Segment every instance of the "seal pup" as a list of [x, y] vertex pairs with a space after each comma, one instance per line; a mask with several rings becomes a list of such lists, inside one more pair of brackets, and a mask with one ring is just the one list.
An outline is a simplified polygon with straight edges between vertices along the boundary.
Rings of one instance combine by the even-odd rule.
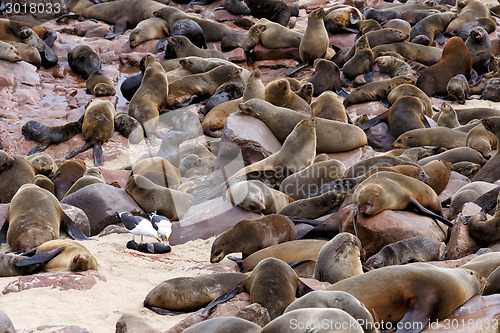
[[470, 90], [469, 84], [467, 78], [462, 74], [458, 74], [449, 80], [447, 87], [447, 91], [449, 95], [452, 99], [456, 101], [460, 104], [465, 104], [465, 101], [469, 98]]
[[74, 150], [64, 157], [67, 159], [71, 158], [92, 147], [94, 156], [94, 162], [97, 167], [104, 165], [104, 159], [101, 145], [107, 141], [112, 135], [114, 131], [114, 118], [116, 111], [114, 107], [110, 101], [94, 99], [87, 104], [82, 124], [82, 132], [83, 136], [87, 143], [81, 147]]
[[130, 116], [126, 113], [122, 112], [118, 112], [115, 117], [114, 120], [115, 129], [122, 135], [129, 140], [129, 143], [133, 144], [137, 144], [144, 139], [144, 131], [141, 125], [138, 120]]
[[295, 225], [292, 221], [285, 216], [278, 214], [271, 214], [256, 220], [241, 220], [232, 227], [218, 236], [214, 241], [211, 248], [210, 262], [215, 263], [220, 262], [227, 254], [235, 252], [241, 252], [244, 258], [261, 249], [284, 242], [295, 240], [297, 236]]
[[8, 219], [9, 227], [7, 231], [7, 241], [10, 247], [16, 251], [25, 251], [30, 250], [50, 240], [58, 239], [60, 226], [63, 225], [70, 236], [76, 240], [88, 239], [67, 215], [63, 211], [59, 202], [55, 196], [48, 191], [33, 184], [24, 184], [17, 192], [12, 199], [9, 211]]
[[55, 172], [56, 166], [54, 159], [49, 155], [45, 153], [41, 152], [26, 157], [27, 160], [34, 166], [37, 171], [37, 174], [41, 174], [47, 176], [51, 175], [52, 174], [54, 170]]
[[42, 61], [42, 66], [46, 68], [50, 68], [54, 66], [58, 63], [58, 58], [56, 54], [50, 48], [45, 41], [40, 38], [31, 28], [25, 26], [20, 28], [18, 34], [21, 42], [29, 45], [35, 47], [39, 51]]
[[97, 97], [106, 96], [111, 96], [115, 95], [116, 91], [115, 92], [114, 86], [109, 77], [105, 75], [102, 71], [98, 70], [89, 75], [86, 84], [87, 92]]
[[[450, 105], [445, 102], [444, 101], [441, 105], [441, 109], [439, 113], [439, 116], [437, 120], [437, 125], [445, 127], [452, 128], [460, 126], [457, 115], [455, 111]], [[464, 102], [465, 104], [465, 99]]]
[[320, 281], [334, 283], [350, 277], [363, 274], [363, 270], [360, 257], [363, 255], [363, 251], [361, 241], [355, 236], [346, 232], [340, 233], [323, 246], [319, 253], [314, 271], [314, 278]]
[[101, 69], [101, 61], [99, 56], [93, 49], [86, 45], [80, 45], [71, 49], [67, 54], [68, 62], [72, 70], [86, 80], [93, 73]]

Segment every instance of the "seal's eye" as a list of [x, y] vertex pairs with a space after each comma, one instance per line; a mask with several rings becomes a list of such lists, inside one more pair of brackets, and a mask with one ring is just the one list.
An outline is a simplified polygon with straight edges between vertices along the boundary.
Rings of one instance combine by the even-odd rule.
[[215, 255], [217, 256], [221, 254], [222, 253], [222, 249], [217, 250], [214, 254]]

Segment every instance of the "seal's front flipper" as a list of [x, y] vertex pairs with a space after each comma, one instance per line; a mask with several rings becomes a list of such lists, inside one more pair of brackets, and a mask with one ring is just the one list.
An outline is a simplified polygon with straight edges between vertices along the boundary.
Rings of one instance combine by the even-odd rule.
[[44, 150], [50, 146], [50, 142], [44, 142], [46, 143], [42, 143], [38, 144], [34, 147], [28, 152], [28, 156], [32, 155], [36, 153], [44, 151]]
[[86, 236], [79, 228], [74, 222], [74, 221], [65, 214], [64, 215], [64, 225], [66, 229], [65, 231], [67, 232], [70, 237], [76, 240], [87, 240], [91, 239]]
[[68, 159], [73, 157], [91, 148], [92, 146], [92, 144], [87, 142], [87, 143], [82, 146], [82, 147], [74, 149], [74, 150], [69, 153], [65, 156], [65, 159]]
[[39, 253], [20, 262], [15, 264], [18, 267], [24, 267], [37, 264], [46, 263], [53, 259], [54, 258], [62, 252], [66, 247], [67, 246], [63, 246], [52, 250], [44, 252]]
[[6, 243], [6, 238], [8, 226], [8, 223], [6, 222], [5, 221], [0, 229], [0, 244], [5, 243]]
[[223, 303], [233, 298], [245, 290], [244, 285], [246, 278], [245, 280], [235, 287], [229, 290], [225, 293], [215, 299], [206, 306], [201, 315], [205, 317], [209, 315], [211, 310], [217, 305], [221, 303]]
[[384, 120], [386, 116], [388, 111], [385, 112], [375, 117], [370, 119], [358, 127], [362, 129], [362, 130], [366, 130], [373, 126], [377, 125], [378, 124]]
[[93, 144], [93, 151], [94, 163], [96, 167], [100, 167], [103, 166], [103, 153], [101, 143], [97, 142]]
[[414, 205], [416, 209], [425, 215], [440, 221], [441, 222], [450, 227], [452, 227], [453, 223], [447, 220], [441, 216], [431, 211], [420, 204], [415, 198], [410, 196], [409, 201], [410, 203]]
[[293, 70], [293, 71], [286, 75], [288, 76], [286, 77], [290, 77], [301, 70], [307, 67], [308, 65], [309, 67], [309, 62], [305, 62], [299, 66]]
[[436, 306], [438, 301], [438, 297], [436, 292], [431, 290], [425, 291], [422, 288], [419, 292], [418, 298], [409, 299], [409, 305], [408, 310], [397, 326], [402, 327], [395, 332], [397, 333], [418, 333], [424, 330], [428, 323], [432, 312]]
[[173, 311], [158, 307], [146, 305], [146, 304], [143, 306], [158, 314], [163, 315], [168, 315], [173, 316], [187, 313], [185, 312], [177, 311]]
[[127, 29], [127, 23], [122, 23], [118, 24], [118, 23], [112, 28], [112, 32], [107, 33], [105, 36], [106, 39], [112, 39], [118, 36], [123, 34]]

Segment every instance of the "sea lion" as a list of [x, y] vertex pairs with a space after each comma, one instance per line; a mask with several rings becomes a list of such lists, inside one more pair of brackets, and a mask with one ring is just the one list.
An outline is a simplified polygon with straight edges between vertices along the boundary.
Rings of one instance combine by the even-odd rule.
[[316, 97], [326, 91], [330, 90], [339, 91], [341, 88], [340, 75], [340, 71], [337, 65], [333, 62], [329, 60], [323, 59], [315, 59], [313, 66], [315, 70], [313, 74], [305, 80], [313, 84], [314, 88], [313, 94]]
[[443, 50], [441, 61], [431, 66], [422, 72], [417, 81], [417, 86], [429, 96], [440, 95], [446, 95], [447, 93], [446, 87], [450, 79], [459, 74], [463, 74], [466, 78], [470, 77], [472, 68], [472, 58], [464, 42], [458, 37], [452, 37], [446, 44]]
[[226, 193], [226, 200], [230, 200], [235, 205], [252, 212], [266, 214], [274, 214], [279, 212], [286, 206], [294, 200], [289, 196], [279, 191], [269, 188], [263, 183], [257, 180], [249, 180], [247, 181], [240, 181], [230, 187], [229, 188]]
[[83, 176], [74, 183], [64, 196], [65, 197], [71, 194], [88, 185], [99, 183], [105, 184], [106, 183], [103, 176], [101, 171], [100, 168], [94, 167], [86, 170]]
[[474, 149], [481, 153], [485, 157], [483, 158], [489, 159], [492, 155], [490, 150], [497, 148], [497, 138], [492, 132], [487, 130], [481, 122], [480, 124], [476, 126], [467, 133], [466, 142], [466, 146]]
[[31, 120], [25, 123], [22, 128], [22, 133], [26, 140], [33, 140], [40, 143], [32, 148], [27, 154], [30, 155], [41, 152], [50, 146], [50, 145], [57, 144], [68, 141], [72, 137], [81, 132], [83, 120], [83, 115], [78, 121], [66, 123], [65, 125], [53, 126], [46, 125], [36, 120]]
[[180, 171], [168, 160], [160, 156], [156, 156], [152, 157], [145, 158], [137, 162], [132, 168], [132, 173], [135, 175], [139, 175], [143, 176], [147, 178], [154, 183], [160, 186], [175, 189], [180, 185], [181, 177]]
[[268, 310], [270, 318], [274, 319], [282, 314], [288, 305], [294, 301], [296, 296], [300, 296], [312, 290], [301, 282], [296, 274], [290, 266], [282, 260], [274, 258], [266, 258], [260, 262], [253, 270], [249, 277], [241, 282], [239, 285], [220, 296], [208, 305], [202, 314], [209, 314], [212, 308], [220, 302], [226, 301], [242, 291], [247, 290], [250, 295], [250, 303], [258, 303]]
[[118, 112], [115, 117], [114, 120], [115, 129], [121, 134], [128, 139], [130, 144], [136, 144], [140, 142], [144, 137], [144, 131], [141, 125], [138, 120], [134, 118], [123, 112]]
[[55, 186], [51, 179], [46, 176], [42, 174], [37, 174], [34, 179], [32, 183], [42, 188], [47, 190], [54, 195], [55, 195]]
[[80, 45], [73, 48], [69, 51], [67, 55], [69, 64], [72, 70], [83, 78], [86, 79], [93, 73], [101, 69], [101, 63], [99, 55], [91, 48], [86, 45]]
[[471, 55], [472, 59], [472, 66], [475, 71], [480, 75], [489, 72], [490, 59], [492, 58], [492, 47], [490, 39], [488, 34], [482, 27], [478, 27], [471, 30], [470, 34], [465, 43]]
[[435, 127], [433, 128], [421, 128], [410, 130], [400, 135], [392, 145], [395, 148], [407, 148], [421, 146], [439, 146], [448, 149], [459, 147], [464, 147], [467, 134], [465, 133], [444, 127]]
[[114, 86], [109, 77], [105, 75], [102, 71], [98, 70], [89, 75], [86, 84], [87, 92], [97, 97], [106, 96], [111, 96], [115, 95], [115, 91]]
[[204, 306], [228, 290], [234, 287], [247, 278], [247, 275], [242, 273], [215, 273], [215, 274], [196, 276], [198, 277], [179, 277], [163, 281], [151, 290], [145, 298], [143, 306], [159, 314], [167, 314], [172, 311], [179, 311], [186, 312], [195, 311]]
[[[22, 266], [43, 263], [42, 267], [46, 272], [55, 271], [75, 271], [98, 270], [98, 264], [96, 259], [85, 246], [78, 242], [68, 239], [56, 239], [45, 242], [32, 250], [36, 254], [17, 265]], [[49, 252], [62, 247], [62, 251], [55, 256], [47, 252]]]
[[[182, 332], [189, 333], [209, 333], [213, 332], [222, 333], [231, 333], [237, 331], [249, 333], [260, 333], [262, 329], [260, 326], [250, 321], [237, 317], [216, 317], [203, 321], [192, 326], [191, 326]], [[237, 1], [231, 1], [234, 2], [239, 2]]]
[[340, 206], [346, 195], [344, 191], [330, 191], [311, 198], [300, 199], [293, 202], [284, 207], [279, 213], [283, 215], [305, 219], [315, 219], [327, 213], [336, 207]]
[[[328, 119], [316, 118], [317, 125], [317, 152], [324, 153], [340, 152], [350, 150], [365, 145], [367, 141], [365, 133], [359, 127]], [[251, 115], [263, 120], [280, 141], [284, 141], [299, 121], [307, 118], [307, 116], [292, 110], [277, 107], [265, 101], [257, 99], [253, 99], [239, 105], [240, 110], [245, 114]]]
[[446, 29], [452, 20], [458, 17], [458, 13], [448, 12], [443, 13], [437, 13], [429, 16], [421, 20], [414, 25], [411, 30], [410, 35], [410, 41], [414, 40], [415, 37], [423, 35], [429, 38], [429, 45], [433, 45], [435, 37], [437, 40], [438, 44], [442, 44], [444, 41], [444, 37], [442, 34]]
[[369, 45], [366, 35], [361, 37], [356, 41], [355, 46], [355, 51], [354, 56], [345, 63], [343, 67], [343, 73], [346, 78], [350, 80], [354, 80], [359, 74], [364, 74], [366, 82], [371, 82], [373, 73], [371, 68], [373, 64], [374, 58], [374, 54], [371, 49]]
[[314, 10], [309, 14], [307, 26], [299, 46], [299, 54], [303, 67], [313, 63], [316, 59], [324, 57], [329, 45], [329, 37], [323, 21], [324, 13], [324, 9], [321, 7]]
[[332, 291], [344, 291], [348, 292], [359, 300], [371, 311], [378, 321], [397, 323], [401, 325], [421, 323], [421, 328], [414, 332], [421, 331], [427, 324], [429, 320], [441, 319], [457, 308], [473, 296], [481, 292], [486, 283], [485, 279], [474, 271], [462, 268], [440, 268], [424, 263], [414, 263], [407, 265], [383, 267], [366, 273], [337, 282], [326, 289]]
[[373, 333], [377, 332], [374, 324], [374, 320], [368, 309], [358, 300], [353, 296], [346, 292], [338, 291], [331, 291], [315, 290], [301, 297], [288, 306], [284, 313], [285, 314], [291, 311], [299, 309], [320, 308], [331, 308], [343, 310], [349, 314], [361, 324], [364, 332], [369, 333]]
[[302, 99], [295, 93], [291, 90], [289, 81], [284, 79], [279, 79], [271, 82], [267, 84], [265, 92], [265, 100], [270, 103], [279, 107], [284, 107], [301, 113], [307, 115], [311, 115], [312, 111], [310, 105]]
[[441, 106], [441, 108], [438, 119], [437, 120], [437, 125], [440, 126], [444, 127], [453, 128], [460, 126], [460, 124], [458, 120], [457, 114], [453, 108], [448, 104], [444, 101]]
[[210, 262], [215, 263], [220, 262], [227, 254], [235, 252], [242, 252], [244, 258], [259, 250], [273, 245], [289, 241], [295, 240], [297, 235], [294, 223], [290, 221], [287, 217], [279, 214], [271, 214], [256, 220], [242, 220], [238, 222], [232, 227], [218, 236], [214, 241], [211, 249]]
[[166, 72], [157, 60], [151, 55], [146, 55], [143, 62], [145, 68], [144, 75], [139, 88], [130, 101], [128, 111], [129, 116], [133, 117], [141, 124], [146, 135], [151, 143], [156, 143], [156, 137], [161, 137], [156, 128], [159, 116], [159, 109], [166, 104], [169, 93], [169, 85]]
[[452, 99], [457, 101], [461, 104], [465, 104], [465, 101], [469, 98], [470, 89], [468, 81], [464, 74], [458, 74], [449, 80], [447, 87], [447, 91], [449, 95]]
[[330, 34], [335, 34], [343, 32], [355, 32], [351, 27], [364, 18], [363, 14], [356, 8], [352, 6], [346, 5], [336, 5], [326, 10], [323, 18], [325, 27]]
[[376, 56], [382, 52], [395, 52], [406, 58], [423, 64], [427, 66], [430, 66], [439, 62], [442, 58], [442, 54], [443, 50], [435, 47], [421, 45], [413, 43], [407, 42], [400, 42], [396, 43], [381, 45], [374, 47], [372, 51]]
[[316, 260], [321, 249], [327, 242], [323, 240], [294, 240], [270, 246], [255, 252], [243, 260], [237, 262], [240, 267], [242, 272], [248, 272], [253, 270], [259, 262], [266, 258], [273, 257], [288, 262], [310, 260]]
[[434, 160], [422, 165], [422, 168], [429, 177], [429, 178], [426, 184], [430, 186], [436, 193], [438, 195], [442, 193], [448, 184], [451, 176], [452, 163], [439, 160]]
[[4, 151], [0, 149], [0, 203], [9, 203], [20, 187], [25, 184], [32, 183], [37, 172], [34, 166], [27, 160], [23, 157], [19, 156], [10, 156]]
[[363, 274], [363, 270], [360, 257], [363, 253], [361, 241], [355, 236], [346, 232], [340, 233], [327, 243], [323, 247], [319, 253], [314, 272], [314, 278], [320, 281], [334, 283], [350, 277]]
[[[312, 327], [319, 332], [327, 332], [338, 333], [342, 332], [349, 333], [360, 333], [364, 332], [362, 326], [353, 317], [343, 310], [330, 308], [310, 308], [308, 309], [299, 309], [291, 311], [273, 320], [264, 327], [261, 332], [264, 333], [306, 333], [310, 331]], [[325, 330], [320, 328], [328, 328]]]
[[187, 37], [183, 36], [174, 36], [166, 39], [174, 51], [176, 57], [182, 57], [195, 56], [203, 58], [215, 58], [228, 59], [222, 52], [212, 49], [202, 49], [193, 44]]
[[312, 111], [313, 116], [331, 120], [334, 120], [346, 123], [348, 122], [348, 115], [342, 102], [338, 99], [336, 94], [331, 91], [324, 91], [310, 104]]
[[[417, 179], [398, 173], [385, 171], [381, 171], [372, 175], [359, 184], [353, 194], [352, 200], [358, 207], [359, 213], [368, 216], [373, 216], [384, 210], [404, 210], [411, 206], [416, 206], [423, 214], [441, 216], [442, 210], [440, 201], [436, 193], [431, 187]], [[438, 219], [451, 227], [451, 223], [442, 218]]]
[[54, 66], [58, 63], [58, 59], [56, 54], [50, 48], [30, 27], [24, 26], [18, 31], [19, 38], [21, 42], [27, 44], [36, 48], [40, 53], [42, 61], [42, 66], [46, 68], [50, 68]]
[[[500, 160], [500, 156], [497, 151], [494, 156], [489, 159], [488, 161], [474, 177], [472, 181], [486, 181], [492, 183], [496, 181], [500, 178], [498, 165]], [[500, 117], [489, 117], [482, 120], [483, 126], [489, 131], [495, 134], [498, 143], [500, 135]]]
[[68, 159], [77, 155], [92, 147], [94, 156], [94, 162], [97, 167], [104, 165], [104, 159], [101, 145], [107, 141], [112, 135], [114, 131], [114, 116], [116, 112], [111, 102], [103, 100], [93, 99], [87, 104], [82, 125], [82, 132], [83, 136], [86, 141], [85, 145], [70, 152], [65, 158]]
[[59, 202], [55, 196], [48, 191], [33, 184], [24, 184], [12, 199], [8, 217], [9, 227], [7, 231], [7, 241], [10, 247], [16, 251], [26, 251], [34, 248], [50, 240], [58, 239], [60, 226], [65, 225], [68, 234], [75, 239], [86, 239], [86, 237], [68, 216], [64, 213]]
[[2, 41], [0, 41], [0, 59], [2, 60], [6, 60], [12, 62], [18, 62], [24, 60], [23, 58], [17, 49], [13, 46], [6, 42]]
[[86, 170], [86, 166], [84, 161], [79, 159], [73, 159], [75, 160], [66, 161], [56, 170], [55, 174], [52, 178], [55, 188], [55, 194], [58, 200], [62, 200], [63, 196], [76, 181], [82, 177]]
[[184, 19], [190, 19], [196, 22], [203, 30], [204, 35], [207, 42], [214, 42], [221, 41], [223, 37], [234, 32], [231, 28], [222, 23], [207, 19], [202, 18], [195, 16], [187, 14], [180, 9], [175, 7], [164, 7], [154, 12], [154, 16], [159, 17], [167, 21], [171, 28], [175, 23], [177, 21]]
[[482, 181], [475, 181], [465, 185], [452, 195], [450, 203], [450, 207], [448, 215], [448, 219], [455, 219], [457, 215], [461, 212], [464, 204], [468, 202], [472, 202], [478, 198], [482, 195], [496, 188], [497, 185]]
[[45, 153], [40, 152], [26, 157], [27, 160], [33, 165], [37, 172], [37, 174], [41, 174], [47, 176], [49, 176], [56, 169], [56, 165], [54, 159], [49, 155]]
[[168, 32], [168, 23], [164, 20], [160, 18], [155, 17], [151, 17], [138, 23], [136, 27], [131, 31], [129, 38], [129, 43], [131, 48], [135, 48], [140, 44], [146, 41], [157, 39], [161, 39], [169, 35]]
[[160, 186], [155, 184], [145, 177], [140, 175], [133, 175], [128, 179], [126, 188], [128, 192], [145, 212], [152, 212], [156, 211], [160, 214], [172, 220], [179, 220], [192, 205], [192, 195]]
[[415, 83], [417, 79], [415, 75], [410, 74], [408, 75], [399, 76], [386, 80], [380, 81], [367, 83], [357, 88], [350, 92], [348, 96], [344, 99], [343, 103], [345, 107], [347, 107], [354, 104], [358, 104], [381, 99], [386, 99], [389, 94], [393, 89], [402, 84], [409, 84], [411, 85]]
[[446, 245], [442, 242], [440, 243], [425, 237], [413, 237], [396, 242], [385, 246], [377, 253], [366, 260], [365, 266], [369, 268], [374, 269], [394, 265], [398, 265], [403, 263], [407, 263], [411, 260], [414, 260], [422, 262], [435, 261], [444, 259], [444, 255], [446, 250]]

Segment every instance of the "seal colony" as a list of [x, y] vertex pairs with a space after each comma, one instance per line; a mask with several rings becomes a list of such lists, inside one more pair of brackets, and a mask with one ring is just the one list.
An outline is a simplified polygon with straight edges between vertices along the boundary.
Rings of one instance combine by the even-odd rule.
[[[147, 289], [129, 290], [127, 303], [138, 305], [135, 311], [162, 329], [182, 320], [178, 317], [159, 317], [204, 309], [181, 324], [224, 314], [188, 328], [192, 332], [225, 331], [288, 332], [287, 321], [331, 318], [348, 324], [362, 317], [365, 323], [415, 324], [419, 327], [396, 332], [423, 332], [428, 321], [440, 321], [476, 295], [489, 305], [484, 295], [497, 293], [498, 257], [478, 253], [478, 259], [463, 267], [444, 261], [465, 258], [483, 247], [498, 250], [498, 162], [497, 143], [500, 138], [500, 110], [494, 102], [479, 108], [477, 99], [498, 99], [498, 38], [490, 1], [461, 0], [454, 4], [415, 1], [367, 3], [364, 8], [328, 3], [293, 5], [279, 1], [249, 0], [245, 17], [230, 16], [217, 2], [206, 1], [187, 8], [164, 1], [115, 0], [97, 4], [82, 0], [68, 7], [81, 21], [69, 15], [37, 25], [0, 22], [0, 68], [6, 72], [0, 93], [5, 95], [0, 134], [4, 149], [0, 151], [0, 201], [10, 207], [5, 221], [0, 220], [0, 276], [30, 275], [64, 271], [72, 277], [98, 270], [111, 282], [114, 271], [134, 287], [140, 284], [128, 270], [147, 261], [158, 270], [148, 273]], [[240, 312], [260, 310], [262, 319], [227, 318], [223, 309], [241, 292], [247, 292], [252, 305]], [[187, 249], [189, 240], [210, 238], [188, 257], [176, 249]], [[139, 245], [127, 237], [104, 234], [126, 232], [146, 237]], [[192, 261], [174, 274], [162, 275], [180, 260]], [[17, 326], [24, 325], [17, 315], [0, 301], [0, 309], [8, 312]], [[30, 96], [54, 95], [63, 92], [64, 103]], [[235, 0], [223, 2], [227, 11], [245, 3]], [[365, 325], [355, 325], [353, 332], [375, 332]], [[112, 311], [122, 314], [128, 304], [120, 304]], [[113, 237], [113, 249], [105, 248], [106, 237]], [[80, 292], [85, 299], [93, 289]], [[13, 295], [7, 302], [19, 305]], [[315, 295], [310, 289], [324, 289]], [[93, 154], [83, 152], [92, 146]]]

